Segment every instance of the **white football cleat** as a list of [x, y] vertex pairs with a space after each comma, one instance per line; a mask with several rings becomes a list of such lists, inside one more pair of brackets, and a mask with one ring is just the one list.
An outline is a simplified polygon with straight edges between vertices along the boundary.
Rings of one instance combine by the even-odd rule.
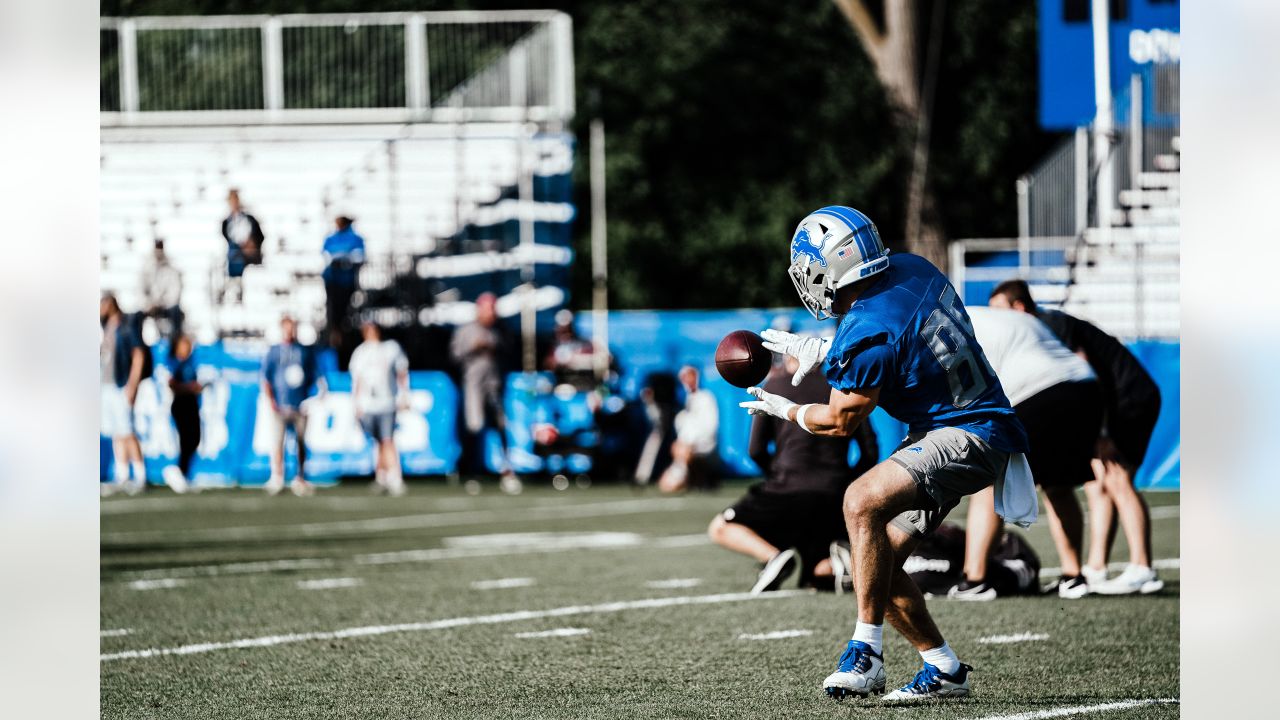
[[187, 493], [189, 486], [186, 477], [178, 466], [174, 465], [169, 465], [164, 468], [162, 472], [162, 476], [165, 482], [175, 493], [180, 494]]
[[1090, 589], [1093, 593], [1104, 595], [1148, 594], [1157, 592], [1163, 588], [1164, 584], [1157, 576], [1153, 568], [1130, 564], [1119, 576], [1100, 583]]
[[791, 548], [780, 551], [764, 564], [759, 573], [757, 581], [749, 591], [751, 595], [758, 595], [764, 592], [771, 592], [780, 588], [782, 584], [798, 567], [799, 555], [797, 550]]
[[289, 486], [292, 493], [296, 496], [301, 497], [314, 495], [315, 491], [315, 486], [300, 476], [298, 476], [291, 481]]
[[886, 695], [884, 702], [912, 702], [931, 699], [964, 697], [970, 694], [970, 680], [969, 675], [972, 667], [964, 664], [953, 674], [943, 673], [935, 666], [926, 662], [910, 683]]
[[1106, 568], [1096, 569], [1090, 566], [1086, 565], [1081, 567], [1081, 575], [1089, 586], [1096, 586], [1106, 581], [1108, 572]]
[[834, 591], [836, 594], [853, 593], [853, 588], [851, 554], [848, 542], [838, 540], [831, 543], [829, 547], [829, 557], [832, 568], [834, 581]]
[[284, 480], [282, 476], [273, 476], [262, 486], [266, 494], [273, 496], [279, 494], [284, 488]]
[[850, 640], [845, 650], [839, 658], [836, 672], [828, 676], [823, 682], [823, 688], [828, 696], [838, 700], [851, 696], [866, 697], [872, 694], [884, 694], [886, 685], [886, 677], [883, 665], [883, 658], [867, 644], [860, 641]]

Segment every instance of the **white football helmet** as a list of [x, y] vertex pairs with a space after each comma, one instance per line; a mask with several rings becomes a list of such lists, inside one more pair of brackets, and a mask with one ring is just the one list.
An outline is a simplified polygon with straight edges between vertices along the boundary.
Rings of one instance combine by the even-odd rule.
[[889, 265], [888, 254], [874, 224], [864, 213], [846, 206], [828, 206], [812, 212], [801, 221], [791, 241], [789, 274], [806, 309], [819, 321], [835, 316], [831, 309], [837, 289], [887, 269]]

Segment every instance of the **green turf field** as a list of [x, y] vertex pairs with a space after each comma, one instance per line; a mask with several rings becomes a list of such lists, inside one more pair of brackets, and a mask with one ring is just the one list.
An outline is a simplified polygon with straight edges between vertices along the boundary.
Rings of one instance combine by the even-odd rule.
[[[710, 517], [735, 499], [744, 486], [673, 499], [620, 487], [527, 488], [522, 496], [504, 496], [490, 483], [477, 497], [439, 482], [414, 484], [406, 499], [374, 498], [359, 483], [303, 499], [224, 489], [181, 498], [163, 490], [102, 501], [101, 698], [105, 718], [746, 718], [882, 716], [909, 718], [1065, 717], [1073, 707], [1107, 718], [1177, 718], [1178, 705], [1118, 702], [1178, 698], [1178, 494], [1151, 494], [1156, 558], [1165, 560], [1163, 593], [1143, 598], [1019, 598], [986, 603], [930, 601], [934, 616], [961, 658], [975, 667], [973, 698], [922, 707], [888, 708], [873, 701], [831, 701], [819, 689], [853, 629], [853, 601], [848, 595], [784, 593], [753, 600], [740, 596], [754, 582], [755, 563], [710, 545], [703, 534]], [[887, 629], [886, 660], [890, 686], [905, 684], [919, 667], [919, 656]], [[1027, 531], [1047, 568], [1058, 565], [1043, 521]], [[1037, 641], [985, 645], [980, 638], [1023, 633], [1049, 636]], [[1112, 560], [1126, 558], [1122, 538]], [[772, 632], [788, 637], [749, 639]]]

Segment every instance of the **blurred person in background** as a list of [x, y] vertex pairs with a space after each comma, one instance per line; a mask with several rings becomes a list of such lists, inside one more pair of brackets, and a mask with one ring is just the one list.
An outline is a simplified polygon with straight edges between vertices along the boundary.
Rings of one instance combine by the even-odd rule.
[[180, 305], [182, 290], [182, 279], [180, 271], [170, 263], [165, 251], [163, 239], [155, 239], [153, 254], [143, 269], [141, 280], [144, 301], [144, 313], [157, 321], [160, 336], [173, 341], [181, 334], [183, 317]]
[[493, 293], [486, 292], [477, 297], [475, 304], [475, 321], [457, 328], [451, 340], [450, 354], [460, 370], [463, 400], [462, 405], [463, 418], [467, 441], [464, 446], [472, 472], [483, 471], [483, 439], [485, 430], [492, 429], [497, 432], [502, 447], [500, 488], [506, 493], [515, 494], [522, 490], [521, 482], [510, 466], [503, 405], [504, 386], [500, 363], [504, 343], [499, 327], [496, 307], [497, 299]]
[[347, 214], [341, 214], [334, 219], [335, 231], [325, 238], [323, 248], [325, 267], [322, 274], [326, 295], [326, 329], [330, 347], [339, 347], [352, 297], [358, 286], [359, 269], [365, 260], [365, 241], [353, 228], [354, 219]]
[[305, 479], [306, 448], [305, 443], [306, 419], [306, 403], [316, 387], [322, 392], [324, 381], [318, 375], [314, 348], [298, 343], [296, 320], [287, 315], [281, 319], [282, 341], [269, 349], [262, 363], [262, 393], [270, 404], [272, 428], [271, 475], [263, 489], [270, 495], [278, 494], [284, 488], [285, 458], [285, 442], [288, 431], [292, 430], [296, 442], [297, 454], [296, 475], [290, 483], [290, 489], [297, 497], [314, 494], [314, 486]]
[[[1043, 490], [1051, 536], [1058, 554], [1061, 573], [1053, 588], [1062, 599], [1079, 599], [1089, 591], [1087, 579], [1082, 575], [1083, 517], [1074, 489], [1092, 480], [1091, 462], [1102, 423], [1102, 398], [1096, 375], [1087, 362], [1064, 346], [1043, 323], [1032, 316], [1006, 309], [971, 307], [967, 310], [977, 339], [1028, 436], [1030, 447], [1027, 457], [1035, 482]], [[964, 579], [946, 593], [952, 599], [984, 601], [995, 599], [1002, 589], [986, 572], [1004, 526], [995, 511], [993, 487], [989, 487], [971, 496], [967, 514]]]
[[170, 480], [170, 475], [175, 471], [179, 474], [172, 479], [185, 482], [190, 476], [191, 464], [200, 443], [201, 435], [200, 400], [202, 386], [197, 377], [193, 342], [189, 336], [180, 335], [175, 338], [167, 363], [170, 373], [169, 386], [173, 396], [171, 412], [179, 438], [179, 457], [177, 467], [169, 466], [165, 471], [166, 481]]
[[260, 264], [262, 260], [263, 231], [256, 217], [244, 211], [237, 188], [233, 188], [228, 191], [227, 201], [229, 212], [221, 224], [221, 232], [227, 244], [227, 273], [229, 278], [237, 279], [235, 285], [239, 290], [239, 281], [247, 265]]
[[134, 495], [146, 488], [146, 472], [140, 445], [134, 430], [134, 406], [147, 361], [146, 350], [133, 325], [122, 311], [115, 296], [107, 293], [100, 299], [100, 320], [102, 331], [100, 350], [101, 392], [101, 434], [112, 439], [113, 461], [113, 483], [104, 492], [123, 490]]
[[[1161, 399], [1157, 385], [1136, 357], [1119, 340], [1087, 322], [1063, 312], [1038, 308], [1024, 280], [1007, 280], [991, 291], [990, 306], [1015, 310], [1037, 316], [1066, 347], [1084, 356], [1096, 373], [1103, 398], [1105, 418], [1094, 465], [1096, 480], [1085, 484], [1090, 516], [1090, 546], [1087, 564], [1081, 569], [1090, 592], [1111, 595], [1158, 592], [1164, 586], [1152, 566], [1150, 511], [1145, 499], [1134, 487], [1134, 477], [1145, 456], [1160, 411]], [[1129, 547], [1129, 564], [1119, 576], [1107, 580], [1107, 565], [1115, 530], [1117, 513]]]
[[406, 491], [394, 437], [396, 410], [407, 406], [409, 396], [408, 381], [408, 360], [397, 341], [383, 339], [380, 326], [371, 320], [362, 325], [363, 342], [354, 350], [349, 363], [356, 416], [375, 447], [375, 490], [402, 497]]
[[674, 419], [676, 412], [676, 380], [669, 372], [655, 372], [647, 376], [640, 394], [640, 399], [649, 427], [649, 431], [641, 450], [634, 474], [634, 479], [637, 485], [646, 485], [652, 481], [654, 475], [661, 466], [663, 451], [669, 446], [669, 439], [674, 433]]
[[659, 480], [658, 489], [665, 493], [679, 492], [688, 489], [713, 489], [719, 485], [719, 478], [716, 473], [719, 420], [718, 408], [714, 395], [709, 391], [700, 387], [700, 374], [694, 367], [687, 365], [679, 370], [677, 377], [686, 392], [685, 408], [677, 413], [674, 420], [675, 438], [671, 447], [672, 462]]
[[[852, 588], [848, 541], [843, 512], [843, 495], [850, 482], [873, 467], [879, 459], [878, 443], [869, 423], [860, 424], [852, 438], [819, 437], [806, 432], [796, 425], [767, 415], [754, 415], [747, 452], [766, 478], [751, 487], [746, 495], [713, 519], [707, 533], [715, 544], [753, 558], [762, 564], [752, 594], [777, 590], [798, 567], [800, 586], [830, 586], [837, 592], [849, 592]], [[830, 397], [830, 387], [821, 375], [810, 372], [797, 388], [791, 385], [791, 377], [799, 368], [799, 361], [786, 355], [783, 364], [775, 367], [763, 384], [765, 389], [799, 403], [821, 403]], [[859, 456], [855, 467], [850, 468], [848, 460], [852, 442], [857, 442]]]

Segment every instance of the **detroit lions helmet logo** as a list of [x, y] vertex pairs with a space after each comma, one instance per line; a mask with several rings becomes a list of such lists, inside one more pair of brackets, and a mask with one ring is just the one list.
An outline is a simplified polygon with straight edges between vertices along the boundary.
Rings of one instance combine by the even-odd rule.
[[791, 258], [793, 262], [801, 256], [809, 257], [811, 261], [816, 262], [822, 267], [827, 267], [827, 263], [821, 252], [822, 246], [829, 236], [825, 236], [818, 242], [814, 244], [808, 230], [802, 227], [794, 237], [791, 246]]

